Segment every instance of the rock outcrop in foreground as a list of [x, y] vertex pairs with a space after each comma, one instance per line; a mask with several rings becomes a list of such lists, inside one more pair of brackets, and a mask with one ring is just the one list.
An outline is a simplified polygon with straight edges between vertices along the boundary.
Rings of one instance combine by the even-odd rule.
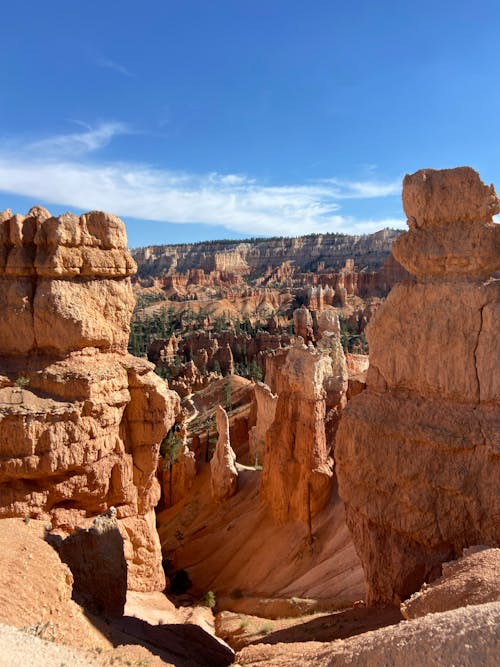
[[179, 400], [153, 372], [152, 364], [127, 354], [129, 323], [134, 303], [129, 277], [135, 272], [135, 264], [127, 251], [125, 230], [121, 219], [96, 211], [77, 217], [69, 213], [57, 218], [38, 206], [24, 216], [0, 213], [0, 440], [0, 517], [27, 516], [51, 521], [53, 527], [66, 534], [91, 525], [93, 518], [115, 505], [128, 563], [128, 588], [146, 590], [162, 589], [164, 583], [159, 542], [155, 526], [154, 508], [161, 494], [155, 475], [160, 442], [175, 418]]
[[410, 229], [392, 245], [395, 258], [418, 278], [416, 282], [397, 285], [369, 325], [370, 364], [365, 391], [348, 403], [337, 435], [336, 458], [340, 494], [345, 503], [348, 524], [368, 579], [368, 602], [398, 602], [441, 574], [441, 564], [461, 555], [463, 548], [477, 544], [496, 546], [500, 539], [500, 498], [498, 494], [500, 426], [500, 281], [489, 277], [500, 268], [500, 227], [491, 221], [500, 208], [493, 186], [486, 187], [470, 167], [440, 171], [424, 170], [404, 178], [403, 201]]

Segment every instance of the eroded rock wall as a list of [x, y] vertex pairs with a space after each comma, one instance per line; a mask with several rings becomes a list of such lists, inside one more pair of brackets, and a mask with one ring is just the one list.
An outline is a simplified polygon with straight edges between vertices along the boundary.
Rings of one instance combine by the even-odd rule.
[[53, 527], [67, 534], [90, 525], [95, 516], [116, 506], [118, 524], [125, 541], [129, 588], [148, 590], [161, 589], [164, 584], [160, 546], [154, 523], [154, 508], [161, 493], [155, 476], [160, 442], [174, 421], [179, 399], [153, 372], [152, 364], [127, 354], [130, 317], [134, 303], [129, 276], [135, 271], [135, 263], [127, 251], [124, 225], [120, 219], [100, 212], [54, 217], [38, 206], [24, 216], [0, 213], [0, 448], [0, 517], [29, 516], [51, 521]]
[[476, 544], [497, 545], [500, 539], [500, 501], [497, 488], [500, 475], [500, 378], [498, 330], [500, 323], [500, 281], [489, 277], [500, 268], [500, 227], [491, 221], [500, 208], [493, 186], [486, 187], [471, 168], [439, 171], [425, 170], [404, 178], [403, 201], [410, 231], [397, 240], [392, 249], [397, 260], [417, 277], [417, 281], [396, 285], [368, 327], [370, 362], [366, 391], [348, 403], [337, 436], [336, 460], [340, 494], [346, 505], [347, 521], [367, 576], [369, 602], [398, 602], [440, 574], [442, 563], [460, 555], [463, 548]]

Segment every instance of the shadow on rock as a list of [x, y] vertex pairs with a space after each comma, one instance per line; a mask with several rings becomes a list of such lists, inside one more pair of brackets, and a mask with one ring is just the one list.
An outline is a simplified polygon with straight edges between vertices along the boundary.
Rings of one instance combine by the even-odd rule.
[[[126, 643], [131, 644], [138, 644], [145, 647], [163, 660], [178, 667], [225, 667], [232, 664], [234, 660], [234, 652], [230, 648], [195, 624], [168, 624], [154, 626], [138, 618], [125, 616], [119, 619], [112, 620], [106, 630], [115, 645]], [[122, 634], [120, 638], [116, 633]]]
[[336, 639], [344, 639], [386, 626], [396, 624], [403, 620], [400, 610], [396, 607], [372, 608], [357, 607], [345, 610], [328, 615], [317, 617], [301, 624], [272, 632], [250, 643], [253, 644], [261, 643], [270, 644], [313, 641], [332, 641]]
[[99, 614], [103, 613], [112, 616], [123, 616], [127, 591], [127, 566], [124, 554], [124, 541], [120, 533], [113, 508], [109, 509], [108, 513], [98, 516], [89, 530], [79, 529], [64, 540], [57, 540], [56, 536], [47, 536], [47, 540], [59, 553], [60, 559], [68, 565], [74, 578], [73, 595], [74, 600], [90, 611]]

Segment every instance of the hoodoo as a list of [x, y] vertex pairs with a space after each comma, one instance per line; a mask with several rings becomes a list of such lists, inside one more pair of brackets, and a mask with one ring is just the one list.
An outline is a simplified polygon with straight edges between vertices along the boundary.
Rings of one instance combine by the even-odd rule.
[[0, 517], [24, 516], [50, 520], [53, 527], [67, 534], [79, 527], [89, 527], [96, 516], [114, 506], [119, 527], [125, 542], [125, 553], [128, 563], [128, 588], [143, 590], [162, 589], [165, 581], [161, 563], [160, 545], [155, 526], [154, 508], [161, 492], [155, 476], [160, 442], [174, 421], [179, 399], [153, 372], [153, 364], [127, 354], [129, 324], [134, 302], [130, 280], [137, 267], [126, 249], [125, 229], [121, 219], [99, 212], [53, 217], [44, 209], [36, 206], [25, 217], [6, 211], [0, 213], [0, 452]]
[[496, 546], [500, 539], [500, 499], [498, 494], [500, 426], [500, 280], [490, 277], [500, 269], [500, 227], [491, 220], [500, 208], [493, 186], [484, 186], [475, 170], [465, 167], [443, 171], [423, 170], [404, 178], [403, 203], [410, 230], [393, 244], [394, 257], [418, 279], [395, 286], [367, 329], [371, 357], [366, 390], [349, 402], [337, 433], [336, 461], [339, 490], [345, 503], [348, 524], [367, 576], [369, 602], [398, 602], [417, 590], [423, 582], [439, 577], [442, 563], [461, 555], [463, 547], [479, 544]]

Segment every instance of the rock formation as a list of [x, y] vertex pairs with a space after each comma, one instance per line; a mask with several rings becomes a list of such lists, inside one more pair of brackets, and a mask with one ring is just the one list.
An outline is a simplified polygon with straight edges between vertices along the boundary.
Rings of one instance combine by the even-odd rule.
[[317, 340], [320, 340], [325, 332], [332, 332], [340, 335], [340, 325], [337, 312], [333, 309], [329, 309], [327, 310], [322, 310], [313, 313], [315, 324], [315, 336]]
[[[102, 650], [110, 647], [110, 643], [102, 632], [92, 623], [79, 605], [72, 599], [73, 587], [73, 576], [68, 566], [61, 561], [57, 552], [46, 540], [44, 522], [17, 518], [9, 518], [0, 520], [0, 623], [24, 629], [24, 633], [34, 631], [40, 637], [69, 645], [88, 645]], [[18, 645], [15, 660], [11, 664], [45, 664], [39, 659], [33, 662], [27, 660]], [[1, 646], [0, 651], [0, 663], [10, 664]]]
[[95, 516], [115, 505], [118, 523], [125, 542], [129, 589], [160, 590], [164, 584], [159, 541], [155, 527], [154, 508], [161, 494], [156, 474], [159, 445], [178, 411], [178, 398], [152, 371], [152, 364], [127, 354], [129, 323], [134, 301], [129, 277], [135, 272], [135, 264], [126, 249], [126, 235], [121, 219], [94, 211], [77, 217], [69, 213], [57, 218], [38, 206], [25, 217], [6, 211], [0, 214], [0, 479], [0, 517], [27, 516], [52, 521], [52, 526], [67, 534], [79, 527], [88, 527]]
[[256, 410], [256, 419], [255, 426], [252, 426], [249, 432], [249, 439], [250, 459], [252, 463], [263, 464], [265, 456], [267, 433], [274, 421], [277, 401], [277, 396], [273, 394], [268, 386], [258, 381], [254, 386], [254, 398]]
[[500, 268], [500, 227], [492, 222], [492, 215], [500, 210], [493, 186], [486, 187], [471, 168], [439, 171], [425, 170], [404, 178], [403, 201], [410, 230], [392, 246], [396, 259], [417, 277], [417, 281], [397, 285], [369, 325], [370, 364], [365, 391], [348, 403], [337, 435], [336, 460], [340, 494], [346, 505], [347, 520], [368, 580], [368, 602], [396, 602], [409, 596], [423, 584], [440, 575], [441, 563], [459, 556], [463, 548], [475, 544], [496, 545], [500, 539], [500, 499], [498, 495], [500, 424], [498, 418], [500, 403], [500, 345], [498, 334], [500, 319], [500, 281], [488, 277]]
[[495, 667], [498, 663], [498, 626], [500, 622], [500, 603], [488, 603], [429, 615], [410, 622], [405, 622], [352, 636], [343, 641], [323, 642], [279, 642], [273, 637], [268, 637], [266, 643], [249, 645], [236, 655], [236, 664], [246, 667], [289, 667], [293, 665], [314, 665], [318, 667], [378, 667], [434, 666], [445, 667], [456, 665], [463, 667]]
[[300, 336], [306, 344], [307, 343], [314, 340], [313, 329], [313, 322], [311, 313], [307, 307], [303, 306], [293, 311], [293, 317], [294, 331], [296, 336]]
[[[269, 508], [274, 518], [279, 522], [297, 519], [305, 521], [324, 507], [332, 490], [333, 474], [333, 461], [331, 457], [332, 440], [327, 438], [326, 415], [342, 397], [337, 395], [339, 387], [337, 380], [339, 374], [329, 347], [320, 350], [303, 344], [302, 338], [298, 338], [294, 346], [285, 353], [269, 358], [270, 365], [277, 367], [270, 373], [273, 384], [273, 390], [278, 396], [274, 421], [267, 433], [265, 461], [262, 474], [261, 498]], [[345, 374], [344, 396], [347, 385], [347, 375]]]
[[[271, 350], [289, 345], [291, 338], [288, 333], [273, 333], [258, 330], [253, 335], [228, 329], [219, 332], [189, 331], [180, 337], [167, 340], [158, 339], [153, 341], [148, 350], [148, 359], [160, 367], [166, 369], [171, 380], [169, 385], [183, 396], [203, 388], [215, 377], [212, 373], [232, 374], [235, 370], [235, 365], [248, 368], [250, 365], [259, 367], [263, 372], [265, 367], [264, 354]], [[179, 363], [179, 359], [191, 359], [185, 363]], [[175, 339], [175, 354], [170, 353], [173, 347]]]
[[347, 402], [347, 397], [349, 385], [349, 376], [344, 352], [338, 332], [329, 331], [325, 331], [317, 346], [318, 351], [323, 354], [327, 353], [331, 360], [331, 375], [324, 378], [323, 382], [325, 393], [325, 406], [326, 410], [325, 425], [325, 433], [327, 445], [333, 452], [336, 435], [340, 419]]
[[229, 420], [226, 412], [222, 407], [218, 406], [216, 412], [217, 431], [219, 435], [214, 454], [210, 462], [211, 476], [211, 490], [213, 499], [220, 502], [229, 498], [236, 492], [238, 481], [238, 472], [236, 468], [236, 456], [231, 447], [229, 432]]

